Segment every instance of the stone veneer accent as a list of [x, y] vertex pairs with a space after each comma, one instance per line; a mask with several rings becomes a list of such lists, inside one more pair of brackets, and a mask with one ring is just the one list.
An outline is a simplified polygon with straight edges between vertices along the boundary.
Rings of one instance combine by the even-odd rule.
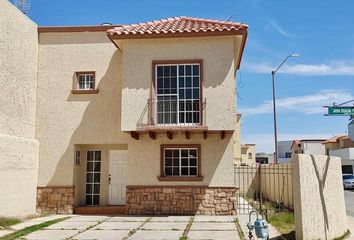
[[74, 186], [51, 186], [47, 187], [37, 187], [37, 213], [49, 213], [68, 214], [72, 214], [74, 206]]
[[126, 213], [132, 215], [166, 215], [170, 214], [175, 215], [236, 215], [236, 188], [232, 187], [218, 187], [196, 186], [127, 186], [126, 201]]

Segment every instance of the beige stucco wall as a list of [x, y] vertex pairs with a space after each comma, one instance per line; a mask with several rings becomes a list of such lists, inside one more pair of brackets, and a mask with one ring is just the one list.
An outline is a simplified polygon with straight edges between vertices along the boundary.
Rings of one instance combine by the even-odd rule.
[[[74, 167], [75, 171], [75, 178], [74, 182], [76, 190], [75, 201], [76, 205], [85, 205], [85, 185], [86, 157], [87, 151], [92, 150], [101, 151], [101, 174], [100, 205], [108, 205], [108, 186], [109, 164], [109, 150], [128, 150], [128, 163], [127, 168], [128, 176], [126, 185], [195, 185], [218, 186], [234, 186], [234, 175], [232, 153], [233, 155], [232, 135], [228, 134], [224, 140], [220, 140], [220, 134], [209, 134], [207, 140], [203, 139], [203, 134], [192, 134], [190, 140], [186, 140], [184, 134], [179, 135], [175, 135], [173, 140], [169, 140], [165, 134], [158, 134], [156, 140], [152, 140], [146, 135], [141, 135], [139, 140], [134, 140], [127, 145], [123, 144], [98, 145], [75, 145], [75, 150], [81, 151], [81, 164]], [[160, 176], [160, 166], [161, 162], [160, 153], [160, 144], [201, 144], [201, 175], [204, 177], [202, 181], [159, 181], [157, 177]]]
[[347, 230], [347, 221], [345, 209], [344, 194], [341, 172], [341, 158], [316, 155], [299, 154], [292, 157], [293, 171], [293, 188], [296, 234], [296, 239], [302, 239], [306, 240], [315, 239], [331, 239], [343, 235]]
[[[147, 111], [144, 115], [144, 110], [150, 97], [151, 86], [152, 82], [152, 60], [186, 60], [203, 59], [203, 96], [206, 100], [205, 117], [205, 122], [209, 130], [235, 130], [236, 109], [235, 94], [235, 71], [234, 60], [235, 52], [238, 54], [241, 42], [241, 36], [225, 36], [223, 37], [176, 38], [168, 39], [130, 40], [119, 41], [119, 45], [122, 49], [122, 71], [123, 76], [122, 93], [122, 131], [133, 131], [137, 129], [137, 123], [141, 124], [147, 123]], [[138, 120], [142, 118], [142, 122]]]
[[19, 11], [8, 1], [2, 0], [0, 4], [0, 82], [2, 89], [0, 100], [0, 190], [0, 216], [24, 216], [35, 213], [36, 190], [38, 166], [38, 141], [34, 138], [35, 126], [36, 91], [37, 85], [36, 81], [38, 58], [38, 44], [37, 25]]
[[[184, 134], [175, 134], [173, 140], [169, 140], [165, 134], [160, 134], [156, 140], [151, 140], [148, 135], [143, 135], [140, 140], [131, 142], [128, 146], [128, 156], [129, 160], [128, 167], [129, 172], [133, 172], [135, 173], [128, 177], [129, 185], [140, 185], [144, 182], [144, 185], [197, 185], [220, 186], [234, 186], [233, 152], [233, 140], [231, 134], [227, 134], [224, 140], [220, 140], [220, 134], [208, 134], [208, 139], [203, 139], [203, 134], [191, 134], [191, 139], [186, 141]], [[201, 174], [204, 178], [202, 182], [183, 182], [179, 181], [173, 182], [169, 181], [165, 182], [157, 179], [160, 174], [160, 144], [201, 144]]]
[[[39, 39], [39, 66], [38, 81], [37, 114], [36, 137], [41, 143], [39, 156], [40, 160], [38, 186], [73, 185], [74, 144], [126, 144], [130, 138], [129, 135], [120, 131], [121, 85], [121, 53], [107, 37], [105, 32], [84, 32], [82, 33], [41, 33]], [[75, 71], [96, 71], [96, 86], [99, 90], [99, 94], [71, 94]]]
[[236, 118], [236, 129], [234, 135], [234, 160], [235, 164], [239, 164], [240, 163], [242, 159], [241, 154], [241, 119], [242, 115], [241, 113], [237, 113]]

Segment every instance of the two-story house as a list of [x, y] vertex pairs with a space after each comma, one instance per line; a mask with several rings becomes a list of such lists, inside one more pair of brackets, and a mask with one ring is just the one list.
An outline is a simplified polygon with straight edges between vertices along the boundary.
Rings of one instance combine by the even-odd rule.
[[325, 153], [325, 148], [322, 143], [326, 140], [324, 139], [304, 139], [302, 140], [295, 140], [292, 142], [291, 149], [292, 151], [291, 156], [297, 154], [305, 154], [320, 155], [324, 155]]
[[74, 26], [62, 27], [38, 27], [37, 52], [35, 63], [36, 80], [35, 123], [35, 139], [39, 142], [38, 158], [37, 211], [66, 213], [92, 211], [104, 213], [111, 206], [116, 206], [117, 213], [124, 211], [129, 214], [235, 214], [236, 189], [234, 184], [233, 153], [233, 141], [236, 128], [236, 94], [235, 73], [239, 69], [247, 35], [247, 24], [187, 17], [175, 17], [150, 22], [127, 25]]
[[345, 174], [353, 174], [354, 172], [354, 141], [350, 139], [351, 138], [347, 135], [337, 135], [323, 142], [323, 144], [325, 148], [326, 155], [331, 156], [336, 156], [341, 158], [342, 168], [342, 173]]

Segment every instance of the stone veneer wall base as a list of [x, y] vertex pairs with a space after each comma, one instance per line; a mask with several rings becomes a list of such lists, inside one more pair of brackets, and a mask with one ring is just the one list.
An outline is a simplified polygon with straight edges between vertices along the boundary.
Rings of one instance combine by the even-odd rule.
[[126, 206], [126, 213], [130, 215], [236, 215], [236, 187], [219, 187], [197, 186], [127, 186], [127, 193], [126, 197], [127, 201]]
[[50, 186], [46, 187], [37, 187], [37, 213], [46, 213], [67, 214], [72, 214], [74, 207], [74, 186]]

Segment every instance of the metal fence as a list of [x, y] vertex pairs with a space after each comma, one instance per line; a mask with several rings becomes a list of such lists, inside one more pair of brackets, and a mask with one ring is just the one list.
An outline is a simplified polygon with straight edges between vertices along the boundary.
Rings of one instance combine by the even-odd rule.
[[238, 191], [238, 195], [237, 210], [238, 214], [249, 214], [249, 211], [256, 210], [267, 216], [270, 212], [274, 212], [284, 210], [293, 210], [292, 172], [292, 168], [291, 164], [260, 164], [262, 165], [248, 166], [235, 166], [235, 184]]

